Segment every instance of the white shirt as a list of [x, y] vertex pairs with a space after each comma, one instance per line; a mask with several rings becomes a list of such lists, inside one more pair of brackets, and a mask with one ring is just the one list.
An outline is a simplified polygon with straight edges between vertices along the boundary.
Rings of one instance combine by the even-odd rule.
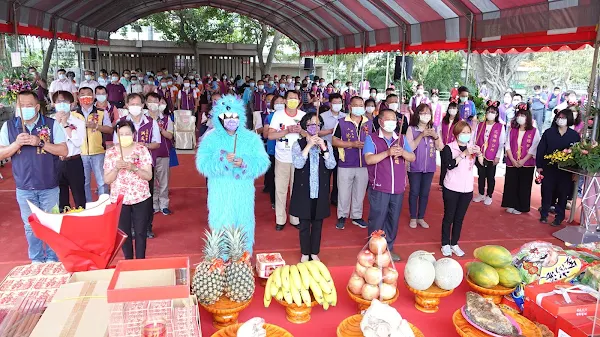
[[[281, 162], [288, 163], [292, 163], [292, 146], [300, 137], [300, 133], [289, 133], [281, 139], [276, 140], [275, 154], [275, 158]], [[292, 125], [299, 125], [300, 120], [306, 113], [298, 109], [295, 117], [290, 117], [284, 109], [283, 111], [276, 111], [274, 114], [269, 127], [276, 130], [278, 132], [283, 130]]]
[[[499, 142], [498, 147], [496, 158], [501, 159], [503, 156], [503, 151], [501, 151], [505, 148], [506, 138], [506, 132], [504, 127], [501, 128], [501, 133], [498, 142]], [[492, 127], [495, 124], [489, 125], [486, 122], [486, 125], [484, 133], [484, 143], [488, 140]], [[479, 139], [479, 135], [475, 134], [476, 137], [474, 141], [475, 142]], [[477, 130], [479, 130], [479, 124], [476, 129]], [[483, 147], [481, 150], [484, 151]]]
[[[127, 115], [126, 119], [133, 122], [136, 131], [139, 130], [140, 126], [147, 123], [151, 120], [152, 122], [152, 138], [150, 143], [161, 143], [161, 138], [160, 129], [156, 121], [148, 117], [144, 114], [141, 119], [139, 123], [137, 123], [133, 120], [131, 115]], [[113, 143], [118, 145], [119, 141], [116, 132], [113, 132]], [[138, 141], [135, 138], [134, 141]]]
[[66, 78], [62, 80], [56, 80], [52, 81], [49, 90], [50, 94], [58, 91], [66, 91], [72, 93], [76, 93], [77, 89], [74, 83], [70, 80]]
[[[190, 89], [185, 89], [185, 88], [179, 91], [178, 90], [177, 97], [180, 101], [181, 100], [182, 94], [182, 92], [188, 93]], [[193, 94], [193, 98], [196, 99], [197, 97], [197, 92], [196, 90], [192, 90]]]
[[70, 138], [66, 129], [65, 132], [65, 137], [68, 149], [68, 157], [76, 156], [81, 154], [80, 146], [81, 146], [86, 137], [86, 127], [85, 122], [80, 119], [70, 115], [67, 120], [68, 125], [72, 125], [76, 128], [71, 131], [71, 136]]
[[253, 114], [253, 119], [254, 131], [255, 131], [263, 127], [262, 118], [262, 111], [254, 111]]
[[324, 124], [323, 126], [323, 130], [332, 130], [332, 133], [324, 136], [322, 138], [330, 143], [332, 143], [333, 131], [337, 127], [339, 119], [341, 118], [345, 118], [346, 114], [340, 111], [337, 115], [333, 114], [332, 110], [328, 110], [328, 111], [322, 113], [321, 116], [323, 120]]
[[99, 84], [97, 81], [93, 80], [85, 80], [81, 82], [80, 81], [79, 88], [81, 88], [88, 87], [95, 91], [95, 88], [100, 85]]
[[[536, 130], [532, 144], [528, 151], [528, 154], [530, 154], [535, 158], [537, 150], [537, 148], [541, 138], [539, 131], [537, 128], [533, 128]], [[522, 140], [525, 133], [525, 131], [523, 131], [519, 130], [519, 132], [517, 140], [517, 145], [521, 147]], [[507, 152], [511, 150], [511, 146], [510, 141], [508, 138], [505, 145], [505, 149]], [[511, 129], [509, 126], [507, 133], [507, 135], [510, 135]]]
[[131, 87], [131, 93], [142, 93], [143, 91], [143, 87], [142, 85], [138, 83], [139, 84], [131, 84], [130, 89]]
[[[167, 131], [171, 133], [174, 133], [174, 124], [170, 117], [167, 120], [167, 125], [165, 129]], [[158, 119], [162, 120], [164, 118], [164, 114], [163, 113], [159, 113], [158, 115]], [[151, 118], [152, 118], [149, 112], [145, 115], [147, 116]]]

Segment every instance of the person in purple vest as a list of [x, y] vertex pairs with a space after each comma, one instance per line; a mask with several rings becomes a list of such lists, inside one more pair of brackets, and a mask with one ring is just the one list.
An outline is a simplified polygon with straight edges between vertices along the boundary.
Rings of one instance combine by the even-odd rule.
[[339, 155], [338, 166], [338, 204], [337, 211], [338, 221], [335, 227], [340, 230], [345, 228], [345, 222], [348, 217], [352, 218], [352, 223], [362, 228], [367, 228], [367, 223], [362, 219], [364, 198], [368, 184], [368, 177], [367, 166], [364, 160], [363, 148], [365, 139], [373, 130], [372, 123], [365, 115], [364, 101], [360, 96], [355, 96], [351, 99], [349, 108], [351, 112], [345, 117], [339, 119], [333, 134], [333, 144], [338, 150]]
[[32, 213], [27, 200], [47, 213], [59, 204], [59, 190], [57, 166], [58, 156], [66, 157], [68, 153], [68, 148], [65, 142], [66, 137], [63, 127], [53, 119], [40, 115], [40, 105], [36, 93], [29, 91], [21, 91], [17, 97], [17, 115], [3, 124], [0, 130], [0, 161], [11, 157], [12, 171], [16, 186], [16, 197], [24, 226], [26, 239], [28, 243], [28, 255], [32, 263], [57, 262], [58, 258], [53, 250], [35, 236], [29, 223], [28, 218]]
[[431, 101], [430, 105], [432, 113], [433, 119], [432, 118], [433, 123], [433, 127], [437, 130], [439, 127], [441, 123], [442, 118], [444, 117], [442, 103], [439, 102], [439, 90], [437, 89], [432, 89], [431, 92]]
[[[408, 121], [407, 116], [403, 114], [400, 110], [399, 97], [394, 94], [387, 95], [385, 109], [389, 109], [396, 112], [397, 118], [400, 121], [396, 128], [395, 132], [403, 135], [407, 135], [406, 134], [408, 127]], [[373, 122], [373, 126], [375, 130], [379, 130], [379, 115], [374, 118]]]
[[447, 171], [444, 181], [443, 187], [444, 214], [442, 222], [441, 241], [441, 251], [443, 255], [448, 257], [454, 254], [460, 257], [464, 256], [464, 251], [459, 247], [458, 243], [461, 233], [463, 221], [473, 196], [473, 166], [477, 161], [480, 165], [484, 162], [480, 147], [472, 144], [472, 130], [469, 124], [465, 121], [461, 121], [457, 122], [452, 130], [455, 140], [444, 147], [441, 154], [441, 165], [446, 167]]
[[172, 102], [173, 104], [172, 94], [171, 90], [168, 87], [168, 81], [167, 79], [163, 77], [160, 81], [160, 87], [159, 87], [157, 92], [159, 96], [165, 100], [167, 104], [167, 109], [168, 113], [173, 111], [173, 107]]
[[346, 89], [343, 93], [342, 95], [344, 102], [344, 108], [346, 112], [346, 113], [350, 113], [350, 102], [352, 98], [358, 95], [358, 93], [354, 88], [352, 82], [350, 82], [350, 81], [346, 83]]
[[411, 117], [410, 125], [407, 131], [406, 138], [416, 157], [415, 161], [410, 163], [410, 169], [408, 176], [410, 185], [409, 198], [409, 206], [411, 219], [408, 226], [413, 229], [417, 228], [417, 224], [424, 228], [429, 228], [429, 225], [425, 222], [424, 218], [428, 202], [429, 195], [434, 174], [437, 168], [436, 162], [437, 150], [441, 151], [444, 145], [441, 138], [433, 125], [433, 115], [430, 106], [422, 102]]
[[257, 88], [252, 93], [250, 100], [250, 105], [252, 106], [253, 112], [260, 112], [261, 117], [266, 116], [267, 112], [267, 102], [266, 97], [268, 94], [265, 88], [264, 81], [260, 79], [257, 83]]
[[[158, 123], [147, 116], [143, 113], [144, 97], [138, 94], [130, 94], [127, 98], [127, 107], [129, 114], [121, 119], [121, 121], [132, 121], [135, 128], [134, 141], [144, 146], [151, 151], [159, 149], [161, 144], [161, 135]], [[152, 230], [152, 224], [154, 211], [150, 208], [150, 223], [147, 230], [147, 238], [154, 238], [155, 236]], [[154, 191], [154, 170], [152, 170], [152, 177], [149, 183], [150, 194], [153, 195]], [[113, 138], [113, 142], [117, 145], [119, 141], [115, 131]], [[155, 165], [154, 156], [151, 164]]]
[[178, 108], [180, 110], [191, 110], [193, 115], [197, 110], [197, 104], [198, 98], [195, 91], [191, 87], [191, 81], [186, 77], [183, 81], [183, 85], [182, 89], [178, 92], [177, 96]]
[[477, 119], [475, 117], [477, 113], [475, 105], [473, 101], [469, 99], [469, 91], [467, 87], [461, 86], [458, 91], [459, 93], [459, 103], [458, 107], [460, 115], [461, 120], [468, 122], [471, 126], [475, 125], [473, 119]]
[[[438, 131], [444, 145], [447, 145], [455, 140], [453, 133], [453, 129], [455, 125], [460, 119], [458, 112], [457, 98], [451, 98], [445, 115], [443, 118]], [[440, 191], [443, 187], [443, 183], [447, 169], [443, 164], [440, 168], [440, 181], [439, 179]]]
[[[500, 161], [503, 155], [503, 150], [505, 145], [506, 133], [504, 126], [499, 121], [499, 101], [487, 101], [486, 121], [478, 124], [476, 128], [475, 137], [475, 144], [480, 147], [484, 157], [482, 163], [476, 162], [478, 173], [478, 186], [479, 194], [473, 198], [473, 202], [479, 202], [483, 201], [485, 205], [491, 205], [495, 184], [495, 177], [497, 165]], [[485, 191], [487, 181], [487, 194]]]
[[159, 148], [152, 151], [155, 162], [155, 180], [153, 198], [153, 207], [154, 213], [162, 212], [163, 215], [171, 215], [172, 213], [169, 208], [169, 190], [170, 168], [170, 153], [172, 146], [174, 130], [173, 122], [168, 114], [164, 113], [167, 106], [165, 100], [155, 93], [151, 93], [146, 96], [146, 105], [148, 109], [148, 116], [158, 123], [161, 138]]
[[394, 250], [394, 244], [398, 230], [398, 225], [406, 184], [406, 162], [414, 162], [416, 158], [405, 136], [399, 135], [395, 132], [398, 123], [396, 113], [388, 108], [379, 113], [380, 128], [366, 137], [364, 146], [365, 160], [368, 166], [368, 196], [370, 208], [368, 230], [369, 236], [374, 232], [380, 230], [384, 231], [389, 250], [393, 261], [399, 261], [400, 257]]
[[106, 89], [108, 96], [108, 100], [110, 104], [119, 108], [123, 108], [127, 95], [127, 91], [124, 85], [120, 82], [119, 75], [115, 70], [111, 74], [111, 82], [106, 85]]
[[416, 91], [416, 95], [410, 98], [408, 108], [411, 117], [415, 112], [416, 114], [417, 107], [421, 104], [431, 104], [431, 103], [428, 98], [423, 94], [425, 93], [423, 84], [417, 84]]
[[517, 215], [530, 210], [530, 204], [533, 178], [535, 167], [535, 158], [538, 144], [541, 138], [537, 128], [533, 127], [532, 115], [526, 103], [521, 103], [517, 108], [516, 116], [511, 123], [508, 133], [508, 138], [505, 146], [507, 162], [504, 190], [502, 200], [502, 207], [505, 207], [507, 212]]

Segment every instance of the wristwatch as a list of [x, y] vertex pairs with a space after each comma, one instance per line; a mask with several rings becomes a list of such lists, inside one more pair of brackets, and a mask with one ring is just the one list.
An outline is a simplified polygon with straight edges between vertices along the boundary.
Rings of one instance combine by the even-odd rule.
[[42, 148], [45, 146], [45, 142], [42, 140], [40, 140], [40, 141], [37, 146], [37, 147]]

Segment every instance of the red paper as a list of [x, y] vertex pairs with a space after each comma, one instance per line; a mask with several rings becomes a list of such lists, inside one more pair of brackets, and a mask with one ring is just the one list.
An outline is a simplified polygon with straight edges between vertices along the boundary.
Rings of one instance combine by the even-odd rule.
[[[560, 315], [557, 320], [556, 331], [556, 335], [562, 337], [581, 337], [600, 336], [600, 318], [596, 318], [596, 323], [594, 327], [594, 315], [586, 316], [566, 315], [564, 316]], [[592, 330], [594, 331], [592, 336]]]
[[63, 216], [60, 234], [41, 224], [38, 218], [34, 213], [27, 218], [37, 238], [45, 242], [54, 250], [67, 271], [76, 272], [100, 269], [106, 269], [118, 251], [115, 247], [116, 243], [120, 241], [117, 232], [123, 197], [119, 196], [116, 204], [107, 205], [102, 215], [96, 216]]

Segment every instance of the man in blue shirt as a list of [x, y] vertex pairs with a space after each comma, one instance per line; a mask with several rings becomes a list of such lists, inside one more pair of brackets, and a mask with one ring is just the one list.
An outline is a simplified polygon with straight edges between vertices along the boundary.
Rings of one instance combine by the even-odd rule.
[[59, 197], [58, 176], [55, 164], [59, 156], [66, 157], [68, 153], [64, 128], [54, 119], [40, 115], [40, 105], [36, 94], [30, 91], [23, 91], [18, 94], [17, 101], [17, 112], [18, 116], [6, 121], [0, 130], [0, 160], [10, 157], [12, 164], [12, 170], [16, 185], [16, 196], [25, 230], [26, 238], [28, 242], [28, 254], [32, 263], [54, 262], [59, 261], [54, 251], [35, 236], [28, 221], [28, 217], [32, 212], [27, 202], [27, 200], [44, 211], [49, 212], [58, 205]]

